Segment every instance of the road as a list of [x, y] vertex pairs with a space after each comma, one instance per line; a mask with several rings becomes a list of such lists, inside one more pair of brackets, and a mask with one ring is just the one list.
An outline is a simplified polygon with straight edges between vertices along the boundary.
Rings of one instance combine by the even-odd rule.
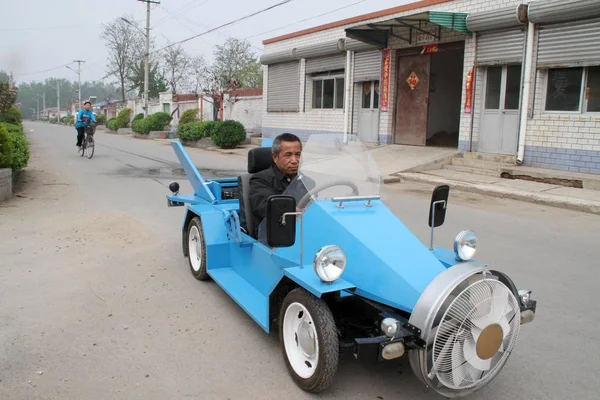
[[[167, 183], [178, 179], [184, 192], [189, 188], [168, 141], [147, 141], [98, 132], [96, 154], [92, 160], [77, 156], [73, 128], [27, 123], [33, 156], [18, 188], [17, 197], [0, 205], [0, 399], [313, 399], [294, 385], [287, 373], [276, 336], [265, 334], [216, 284], [194, 281], [181, 251], [182, 208], [166, 208]], [[538, 314], [534, 323], [523, 327], [513, 355], [497, 380], [471, 399], [595, 399], [599, 397], [600, 312], [597, 297], [600, 274], [595, 256], [600, 238], [600, 217], [496, 198], [452, 192], [445, 225], [436, 230], [436, 245], [451, 246], [456, 233], [467, 226], [478, 233], [480, 244], [478, 258], [508, 273], [521, 288], [530, 288], [538, 302]], [[334, 385], [321, 399], [440, 399], [417, 380], [406, 360], [397, 364], [366, 367], [345, 356], [341, 361]], [[415, 184], [386, 185], [382, 195], [390, 207], [425, 244], [430, 240], [426, 221], [431, 187]], [[245, 157], [190, 148], [191, 156], [207, 176], [234, 175], [245, 169]]]

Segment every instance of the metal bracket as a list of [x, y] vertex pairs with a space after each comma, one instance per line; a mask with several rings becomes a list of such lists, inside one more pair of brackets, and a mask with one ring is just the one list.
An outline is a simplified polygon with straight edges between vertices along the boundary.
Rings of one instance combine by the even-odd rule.
[[435, 209], [437, 204], [443, 204], [443, 207], [445, 210], [446, 206], [446, 201], [444, 200], [440, 200], [435, 202], [432, 204], [432, 208], [431, 229], [431, 233], [430, 248], [431, 252], [433, 250], [434, 232], [435, 226], [434, 228], [435, 214]]

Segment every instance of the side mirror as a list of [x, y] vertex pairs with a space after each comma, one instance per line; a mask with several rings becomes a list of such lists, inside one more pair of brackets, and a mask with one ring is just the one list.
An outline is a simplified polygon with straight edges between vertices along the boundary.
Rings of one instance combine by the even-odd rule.
[[438, 185], [433, 191], [430, 207], [429, 217], [428, 221], [429, 227], [434, 228], [443, 225], [445, 219], [448, 200], [449, 194], [449, 189], [450, 189], [448, 185]]
[[290, 247], [295, 243], [296, 225], [296, 201], [292, 196], [282, 195], [276, 195], [269, 198], [267, 202], [266, 221], [267, 244], [271, 247]]

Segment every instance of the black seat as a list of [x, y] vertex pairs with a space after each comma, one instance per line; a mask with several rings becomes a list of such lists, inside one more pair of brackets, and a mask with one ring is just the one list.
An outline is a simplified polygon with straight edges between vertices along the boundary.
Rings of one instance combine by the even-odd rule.
[[271, 167], [274, 163], [272, 152], [270, 147], [256, 147], [258, 148], [251, 149], [248, 154], [248, 162], [247, 171], [249, 172], [238, 177], [238, 186], [240, 191], [239, 200], [240, 206], [239, 210], [240, 226], [246, 233], [253, 237], [254, 237], [255, 228], [253, 223], [252, 210], [249, 198], [250, 189], [249, 182], [252, 175]]

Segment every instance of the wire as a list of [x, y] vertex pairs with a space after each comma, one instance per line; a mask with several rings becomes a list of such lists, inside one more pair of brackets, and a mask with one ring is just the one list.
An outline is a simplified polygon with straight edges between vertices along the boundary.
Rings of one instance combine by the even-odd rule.
[[301, 20], [294, 23], [283, 26], [278, 28], [263, 32], [250, 36], [246, 37], [246, 39], [250, 39], [261, 35], [279, 30], [298, 24], [304, 22], [317, 18], [351, 7], [364, 2], [368, 0], [361, 0], [354, 3], [335, 9], [318, 15]]
[[183, 6], [175, 11], [175, 13], [179, 13], [176, 15], [168, 11], [162, 7], [159, 7], [171, 15], [173, 17], [169, 17], [163, 18], [158, 21], [154, 25], [154, 27], [156, 27], [164, 22], [177, 17], [181, 15], [180, 11], [187, 9], [186, 11], [189, 11], [202, 5], [209, 1], [210, 0], [205, 0], [201, 3], [193, 7], [189, 8], [188, 7], [195, 3], [196, 3], [201, 0], [195, 0]]
[[168, 45], [153, 52], [152, 53], [158, 52], [170, 47], [174, 46], [178, 44], [184, 43], [204, 35], [233, 24], [246, 19], [250, 18], [254, 16], [265, 12], [293, 1], [294, 0], [285, 0], [276, 4], [243, 17], [239, 18], [235, 20], [221, 25], [215, 28], [206, 31], [197, 35], [191, 37]]
[[73, 63], [68, 63], [56, 67], [41, 71], [31, 72], [28, 73], [14, 74], [14, 76], [21, 76], [34, 75], [48, 72], [60, 69], [66, 67], [70, 64], [72, 64]]

